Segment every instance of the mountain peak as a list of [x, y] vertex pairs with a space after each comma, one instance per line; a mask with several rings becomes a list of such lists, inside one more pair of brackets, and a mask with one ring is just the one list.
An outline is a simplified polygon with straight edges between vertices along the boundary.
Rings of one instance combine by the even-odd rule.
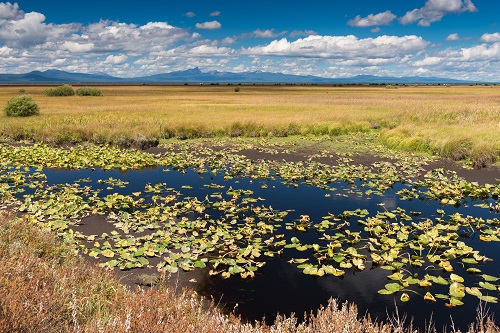
[[198, 68], [200, 67], [194, 67], [194, 68], [183, 71], [186, 72], [194, 74], [200, 74], [203, 72]]

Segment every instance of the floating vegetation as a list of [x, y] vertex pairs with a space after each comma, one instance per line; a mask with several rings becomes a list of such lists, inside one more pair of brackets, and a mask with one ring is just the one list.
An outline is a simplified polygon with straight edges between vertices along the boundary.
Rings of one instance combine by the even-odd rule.
[[[466, 240], [474, 236], [483, 242], [500, 242], [500, 221], [493, 215], [489, 218], [447, 212], [447, 207], [473, 204], [487, 213], [498, 214], [500, 185], [470, 183], [445, 170], [438, 169], [423, 175], [423, 165], [429, 161], [425, 158], [402, 155], [395, 161], [376, 162], [369, 165], [354, 164], [351, 156], [332, 154], [326, 151], [311, 155], [308, 161], [292, 162], [263, 159], [256, 162], [241, 154], [243, 150], [254, 149], [273, 156], [291, 151], [297, 148], [276, 144], [259, 146], [242, 141], [222, 151], [218, 142], [210, 146], [199, 143], [173, 144], [165, 147], [165, 152], [156, 155], [104, 146], [80, 146], [62, 149], [41, 145], [27, 147], [0, 145], [0, 195], [2, 207], [17, 210], [34, 223], [53, 230], [83, 253], [99, 260], [104, 268], [127, 270], [143, 267], [155, 267], [159, 272], [172, 273], [182, 270], [207, 269], [210, 275], [231, 278], [251, 279], [272, 258], [287, 256], [288, 262], [307, 275], [343, 277], [349, 273], [378, 268], [387, 271], [387, 284], [377, 292], [383, 295], [397, 295], [402, 303], [418, 297], [431, 304], [440, 299], [449, 307], [461, 306], [471, 296], [485, 302], [498, 303], [500, 278], [487, 274], [488, 256], [473, 248]], [[327, 214], [317, 221], [305, 212], [294, 212], [294, 206], [276, 210], [260, 193], [273, 190], [278, 182], [291, 189], [301, 186], [317, 187], [325, 192], [324, 198], [346, 197], [370, 201], [376, 196], [382, 197], [390, 190], [394, 190], [402, 201], [434, 201], [440, 206], [433, 217], [418, 211], [407, 211], [400, 207], [388, 208], [381, 202], [375, 211], [364, 208], [347, 209]], [[139, 189], [128, 190], [131, 182], [112, 177], [101, 178], [102, 170], [127, 170], [159, 167], [164, 171], [192, 172], [212, 178], [203, 185], [187, 184], [148, 183]], [[49, 169], [88, 170], [84, 177], [70, 183], [49, 183], [45, 171]], [[91, 234], [81, 231], [82, 219], [103, 215], [105, 232]], [[238, 179], [247, 179], [250, 184], [257, 183], [253, 189], [240, 186]], [[322, 157], [330, 158], [334, 163], [326, 164], [313, 160]]]

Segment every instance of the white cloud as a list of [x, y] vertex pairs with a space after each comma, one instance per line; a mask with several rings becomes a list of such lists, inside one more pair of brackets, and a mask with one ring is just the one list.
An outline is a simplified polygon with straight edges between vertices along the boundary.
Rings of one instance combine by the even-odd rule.
[[197, 37], [182, 29], [174, 27], [165, 22], [150, 22], [142, 26], [138, 26], [134, 24], [119, 23], [112, 21], [100, 21], [85, 28], [82, 35], [70, 36], [69, 38], [75, 41], [84, 40], [94, 43], [96, 47], [96, 51], [107, 52], [126, 52], [124, 51], [143, 53], [148, 50], [160, 47], [164, 48], [176, 42], [183, 40], [190, 40]]
[[403, 24], [409, 24], [417, 22], [421, 26], [428, 27], [432, 23], [441, 20], [446, 14], [459, 14], [465, 12], [476, 12], [477, 9], [471, 0], [427, 0], [424, 7], [407, 12], [399, 21]]
[[184, 16], [188, 17], [189, 18], [197, 17], [196, 16], [196, 14], [195, 13], [190, 11], [190, 12], [185, 13]]
[[433, 66], [442, 63], [443, 59], [440, 57], [426, 57], [422, 60], [416, 61], [412, 63], [412, 65], [417, 67], [428, 66]]
[[492, 34], [487, 33], [483, 34], [480, 39], [481, 42], [485, 42], [489, 43], [494, 42], [500, 42], [500, 33], [497, 32]]
[[219, 11], [216, 11], [212, 12], [208, 15], [212, 17], [219, 16], [221, 15], [221, 12]]
[[212, 30], [219, 29], [221, 28], [221, 24], [218, 21], [214, 20], [215, 21], [211, 21], [202, 23], [197, 23], [196, 26], [197, 29], [201, 29]]
[[193, 48], [188, 51], [188, 53], [192, 55], [208, 57], [211, 56], [226, 56], [231, 54], [235, 52], [233, 49], [225, 47], [219, 47], [208, 45], [201, 45]]
[[66, 41], [61, 45], [63, 49], [67, 50], [73, 53], [81, 53], [88, 52], [93, 50], [95, 46], [93, 43], [80, 43], [76, 42]]
[[126, 62], [128, 58], [128, 56], [124, 55], [110, 55], [105, 59], [104, 63], [109, 64], [113, 64], [115, 65], [122, 64]]
[[24, 12], [20, 10], [18, 4], [16, 3], [12, 4], [9, 2], [5, 3], [0, 3], [0, 23], [4, 20], [18, 20], [23, 18], [24, 16]]
[[470, 48], [462, 48], [461, 52], [462, 56], [459, 60], [468, 61], [480, 61], [489, 60], [500, 61], [500, 42], [497, 42], [491, 45], [485, 44], [478, 45]]
[[225, 38], [220, 42], [223, 44], [227, 45], [234, 44], [236, 41], [236, 39], [231, 37], [227, 37]]
[[43, 14], [34, 12], [24, 14], [23, 12], [19, 11], [15, 15], [10, 12], [5, 12], [2, 14], [13, 18], [2, 20], [0, 26], [0, 41], [2, 41], [8, 45], [16, 46], [26, 46], [53, 40], [53, 41], [57, 40], [70, 33], [79, 29], [81, 25], [75, 24], [65, 24], [61, 25], [45, 24], [44, 22], [46, 18]]
[[458, 33], [452, 33], [454, 34], [450, 34], [446, 39], [446, 41], [456, 41], [460, 39], [460, 38]]
[[315, 35], [319, 34], [315, 31], [313, 30], [292, 30], [289, 35], [293, 38], [298, 37], [306, 37], [311, 35]]
[[430, 71], [427, 69], [423, 68], [419, 68], [414, 71], [414, 73], [417, 75], [426, 74]]
[[6, 46], [2, 46], [1, 48], [0, 46], [0, 56], [6, 56], [12, 53], [13, 50], [10, 48]]
[[359, 15], [347, 22], [350, 26], [361, 27], [369, 27], [374, 26], [387, 25], [391, 23], [396, 17], [393, 13], [388, 10], [384, 12], [376, 14], [371, 14], [364, 18]]
[[57, 59], [52, 62], [51, 67], [58, 67], [64, 65], [66, 62], [66, 58], [61, 58], [63, 59]]
[[255, 37], [260, 38], [274, 38], [280, 35], [281, 34], [276, 33], [274, 29], [267, 29], [265, 30], [257, 29], [252, 32], [252, 33]]
[[380, 27], [375, 27], [377, 28], [373, 28], [372, 27], [371, 32], [376, 33], [381, 31]]
[[256, 55], [290, 56], [295, 57], [330, 58], [343, 58], [350, 59], [358, 57], [369, 58], [393, 58], [425, 49], [429, 43], [418, 36], [406, 36], [402, 37], [392, 36], [381, 36], [374, 38], [358, 39], [356, 36], [350, 35], [348, 36], [311, 36], [291, 42], [284, 38], [280, 40], [275, 40], [264, 46], [251, 47], [243, 51], [245, 54]]

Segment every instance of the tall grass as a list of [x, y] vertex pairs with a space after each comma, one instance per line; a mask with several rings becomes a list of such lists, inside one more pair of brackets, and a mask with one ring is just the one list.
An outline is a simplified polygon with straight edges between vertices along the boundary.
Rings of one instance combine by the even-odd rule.
[[[383, 87], [318, 87], [296, 86], [246, 86], [236, 95], [231, 86], [104, 86], [99, 88], [106, 97], [96, 99], [73, 96], [65, 98], [51, 98], [44, 95], [45, 87], [27, 87], [27, 91], [35, 97], [42, 111], [42, 116], [30, 119], [9, 119], [2, 117], [0, 124], [0, 135], [5, 138], [55, 142], [86, 141], [117, 143], [119, 138], [134, 141], [137, 136], [160, 139], [176, 138], [183, 139], [220, 136], [239, 136], [254, 137], [302, 135], [338, 135], [355, 132], [380, 131], [382, 142], [394, 148], [423, 151], [455, 159], [473, 159], [478, 166], [490, 163], [500, 157], [500, 87], [401, 87], [397, 89], [387, 89]], [[17, 87], [3, 87], [0, 91], [0, 105], [17, 94]]]
[[[286, 333], [366, 332], [418, 332], [410, 326], [405, 327], [402, 320], [393, 317], [389, 324], [377, 324], [365, 317], [360, 319], [355, 306], [331, 301], [328, 306], [309, 316], [306, 322], [298, 325], [296, 317], [278, 317], [272, 326], [259, 323], [243, 324], [234, 317], [222, 314], [218, 309], [203, 302], [195, 293], [188, 291], [176, 291], [163, 284], [154, 288], [129, 290], [112, 277], [110, 273], [97, 268], [75, 255], [75, 249], [57, 240], [51, 233], [40, 229], [29, 221], [29, 217], [16, 218], [0, 210], [0, 296], [0, 332], [167, 332], [171, 333], [210, 332], [230, 333], [235, 332]], [[470, 327], [469, 332], [499, 332], [498, 328], [487, 317], [480, 314], [478, 322]]]

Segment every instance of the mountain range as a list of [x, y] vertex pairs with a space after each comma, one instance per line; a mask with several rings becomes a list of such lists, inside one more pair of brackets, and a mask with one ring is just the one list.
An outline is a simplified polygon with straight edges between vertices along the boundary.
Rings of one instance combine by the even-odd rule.
[[126, 78], [116, 77], [103, 73], [90, 74], [78, 73], [72, 73], [59, 70], [34, 71], [23, 74], [0, 74], [0, 84], [46, 84], [69, 83], [76, 84], [80, 83], [109, 84], [182, 84], [186, 83], [207, 84], [229, 83], [234, 84], [248, 84], [252, 83], [260, 84], [383, 84], [476, 84], [484, 82], [456, 80], [447, 78], [414, 76], [408, 77], [400, 77], [365, 75], [361, 75], [345, 78], [327, 78], [315, 76], [306, 76], [256, 71], [257, 72], [243, 72], [239, 73], [214, 71], [203, 72], [198, 67], [191, 69], [147, 76]]

